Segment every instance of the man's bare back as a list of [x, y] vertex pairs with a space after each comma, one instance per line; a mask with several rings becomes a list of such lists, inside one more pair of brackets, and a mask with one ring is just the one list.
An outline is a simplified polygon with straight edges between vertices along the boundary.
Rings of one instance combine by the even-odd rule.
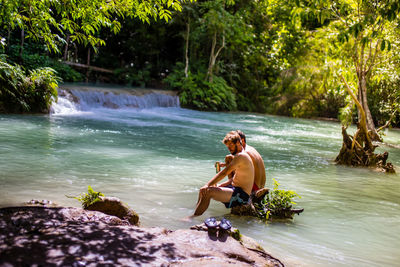
[[266, 181], [266, 175], [264, 162], [261, 156], [254, 147], [247, 145], [246, 143], [245, 147], [245, 151], [250, 157], [252, 161], [254, 168], [254, 182], [258, 189], [264, 188]]
[[244, 191], [250, 195], [253, 186], [254, 178], [255, 177], [253, 163], [251, 158], [247, 152], [243, 151], [235, 155], [231, 163], [227, 167], [229, 173], [230, 166], [235, 173], [233, 177], [232, 184], [235, 187], [241, 187]]

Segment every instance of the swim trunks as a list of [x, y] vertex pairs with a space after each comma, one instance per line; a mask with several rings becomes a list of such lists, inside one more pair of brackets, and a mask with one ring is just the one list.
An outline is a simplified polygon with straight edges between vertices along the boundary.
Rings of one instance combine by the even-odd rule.
[[252, 192], [257, 191], [260, 189], [254, 182], [252, 189]]
[[232, 208], [234, 207], [243, 205], [248, 203], [249, 197], [249, 196], [243, 189], [239, 187], [235, 187], [231, 185], [229, 185], [225, 187], [232, 188], [234, 191], [230, 200], [230, 202], [223, 203], [226, 207], [227, 208]]

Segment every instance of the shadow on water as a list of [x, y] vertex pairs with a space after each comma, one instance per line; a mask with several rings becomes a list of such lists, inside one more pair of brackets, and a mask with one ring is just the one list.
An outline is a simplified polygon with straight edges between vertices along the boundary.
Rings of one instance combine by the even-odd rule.
[[32, 208], [27, 212], [19, 213], [9, 208], [0, 210], [1, 217], [3, 218], [0, 222], [0, 265], [24, 265], [29, 262], [29, 265], [50, 266], [54, 265], [69, 266], [82, 266], [102, 264], [111, 265], [115, 264], [126, 265], [160, 265], [174, 259], [176, 250], [173, 243], [163, 243], [152, 245], [146, 244], [155, 238], [157, 234], [152, 234], [135, 227], [111, 226], [96, 222], [84, 222], [65, 220], [63, 215], [59, 213], [59, 209], [47, 209], [38, 213]]

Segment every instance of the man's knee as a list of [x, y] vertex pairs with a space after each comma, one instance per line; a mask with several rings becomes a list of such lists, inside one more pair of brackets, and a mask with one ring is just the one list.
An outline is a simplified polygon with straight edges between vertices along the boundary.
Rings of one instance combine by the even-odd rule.
[[211, 192], [211, 187], [204, 187], [200, 189], [200, 195], [204, 198], [210, 198]]

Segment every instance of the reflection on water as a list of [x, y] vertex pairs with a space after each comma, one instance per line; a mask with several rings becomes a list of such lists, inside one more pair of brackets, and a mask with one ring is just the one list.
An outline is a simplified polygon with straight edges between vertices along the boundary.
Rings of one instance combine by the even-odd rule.
[[[274, 177], [280, 182], [282, 188], [295, 190], [303, 197], [296, 202], [306, 211], [292, 221], [264, 223], [254, 218], [231, 216], [222, 204], [213, 202], [208, 211], [193, 222], [197, 224], [209, 216], [228, 217], [241, 232], [256, 239], [273, 255], [281, 259], [289, 266], [394, 266], [400, 262], [399, 247], [400, 225], [400, 175], [387, 175], [363, 169], [334, 166], [333, 161], [341, 146], [340, 125], [335, 123], [252, 114], [208, 113], [175, 108], [129, 109], [94, 108], [89, 110], [43, 116], [0, 115], [0, 206], [13, 205], [32, 199], [50, 199], [62, 205], [79, 206], [78, 201], [64, 197], [77, 194], [87, 190], [88, 184], [109, 196], [117, 196], [141, 214], [142, 226], [163, 226], [170, 229], [185, 228], [191, 225], [178, 220], [192, 213], [197, 199], [197, 190], [215, 174], [213, 163], [224, 158], [227, 151], [221, 140], [229, 130], [240, 129], [247, 134], [248, 143], [257, 148], [264, 158], [267, 171], [267, 183], [270, 188]], [[390, 159], [396, 166], [400, 166], [400, 149], [384, 147], [379, 151], [388, 150]], [[400, 131], [388, 131], [386, 140], [400, 145]]]

